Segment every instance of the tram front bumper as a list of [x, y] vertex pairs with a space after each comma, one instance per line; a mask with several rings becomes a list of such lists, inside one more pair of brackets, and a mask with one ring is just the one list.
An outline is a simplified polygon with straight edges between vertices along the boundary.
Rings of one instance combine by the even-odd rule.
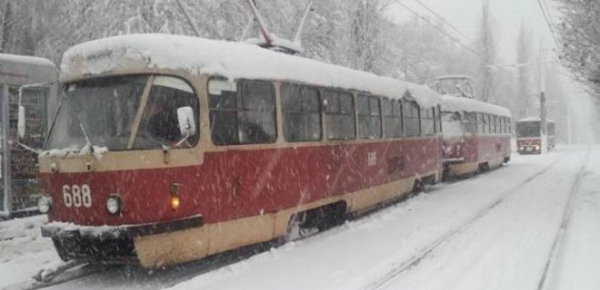
[[520, 146], [518, 152], [521, 154], [539, 154], [541, 151], [541, 147], [538, 145], [522, 145], [524, 146]]
[[62, 223], [51, 223], [41, 227], [42, 237], [51, 237], [61, 260], [76, 260], [94, 262], [119, 263], [140, 263], [145, 267], [156, 267], [165, 264], [173, 264], [177, 262], [169, 263], [161, 262], [166, 259], [153, 257], [152, 262], [148, 262], [148, 254], [161, 256], [171, 255], [175, 252], [176, 242], [166, 245], [162, 242], [157, 244], [152, 242], [183, 232], [201, 229], [204, 223], [202, 216], [194, 216], [188, 218], [172, 221], [138, 225], [110, 226], [80, 226]]

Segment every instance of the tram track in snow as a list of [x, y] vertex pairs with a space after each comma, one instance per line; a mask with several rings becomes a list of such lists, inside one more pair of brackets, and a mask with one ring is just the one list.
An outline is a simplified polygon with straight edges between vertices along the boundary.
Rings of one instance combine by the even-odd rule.
[[[368, 283], [359, 289], [368, 290], [380, 289], [393, 279], [417, 265], [426, 258], [430, 256], [435, 250], [453, 238], [473, 225], [477, 221], [489, 214], [492, 210], [512, 196], [513, 193], [518, 191], [518, 189], [530, 183], [545, 174], [557, 164], [568, 156], [573, 152], [568, 152], [555, 160], [541, 170], [533, 174], [518, 184], [506, 190], [497, 198], [485, 206], [475, 214], [458, 226], [442, 235], [410, 257], [396, 264], [388, 271], [375, 280]], [[579, 173], [576, 181], [579, 180]], [[544, 288], [538, 288], [538, 290], [542, 290]]]
[[541, 290], [547, 289], [552, 284], [548, 284], [549, 273], [559, 266], [555, 263], [560, 260], [560, 252], [563, 246], [564, 240], [567, 235], [568, 230], [571, 223], [570, 222], [574, 211], [576, 200], [581, 188], [581, 184], [584, 177], [591, 152], [591, 148], [588, 148], [584, 160], [585, 160], [577, 172], [575, 180], [572, 185], [570, 190], [569, 197], [562, 216], [559, 228], [554, 238], [550, 252], [544, 265], [543, 272], [541, 273], [538, 285], [536, 289]]

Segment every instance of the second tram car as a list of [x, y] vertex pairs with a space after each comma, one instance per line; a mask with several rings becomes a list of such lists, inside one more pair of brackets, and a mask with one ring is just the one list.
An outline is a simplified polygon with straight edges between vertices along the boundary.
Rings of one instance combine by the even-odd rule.
[[[519, 154], [540, 154], [542, 150], [541, 146], [541, 119], [538, 117], [530, 117], [521, 119], [516, 122], [517, 146], [517, 150]], [[556, 144], [555, 131], [555, 123], [551, 120], [547, 120], [547, 137], [548, 143], [547, 148], [550, 149], [554, 148]]]
[[284, 237], [295, 223], [301, 228], [322, 228], [331, 220], [399, 198], [423, 184], [439, 182], [442, 174], [439, 95], [429, 88], [298, 57], [284, 55], [245, 44], [169, 35], [122, 35], [85, 43], [68, 50], [64, 55], [61, 76], [65, 90], [44, 151], [40, 156], [40, 173], [46, 194], [39, 204], [48, 214], [50, 223], [42, 227], [43, 236], [52, 238], [60, 257], [65, 260], [132, 262], [151, 268], [181, 263], [247, 245]]
[[472, 174], [479, 171], [497, 167], [510, 160], [511, 148], [510, 144], [511, 134], [511, 114], [509, 110], [502, 107], [468, 98], [449, 95], [442, 95], [442, 102], [443, 149], [444, 171], [446, 176], [460, 176]]

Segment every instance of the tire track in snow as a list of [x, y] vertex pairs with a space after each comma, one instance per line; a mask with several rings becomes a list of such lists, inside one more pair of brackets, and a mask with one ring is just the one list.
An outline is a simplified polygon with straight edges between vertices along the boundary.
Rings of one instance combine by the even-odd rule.
[[556, 267], [560, 267], [560, 265], [554, 263], [559, 261], [560, 255], [559, 255], [561, 247], [562, 248], [575, 206], [575, 201], [581, 187], [581, 183], [588, 163], [591, 152], [591, 148], [588, 148], [584, 161], [577, 173], [569, 194], [569, 197], [562, 218], [559, 228], [555, 237], [538, 284], [537, 290], [542, 290], [551, 286], [551, 284], [547, 284], [549, 276], [547, 275]]
[[541, 170], [527, 178], [523, 181], [502, 193], [499, 198], [498, 198], [483, 208], [474, 215], [459, 226], [448, 232], [425, 247], [420, 250], [419, 252], [407, 259], [393, 266], [392, 269], [383, 275], [378, 279], [370, 282], [360, 289], [368, 290], [379, 289], [393, 279], [408, 270], [419, 264], [422, 260], [426, 258], [435, 250], [461, 232], [465, 230], [478, 220], [485, 216], [493, 209], [502, 203], [515, 192], [520, 188], [538, 178], [546, 173], [562, 160], [573, 153], [572, 152], [568, 152], [563, 155]]

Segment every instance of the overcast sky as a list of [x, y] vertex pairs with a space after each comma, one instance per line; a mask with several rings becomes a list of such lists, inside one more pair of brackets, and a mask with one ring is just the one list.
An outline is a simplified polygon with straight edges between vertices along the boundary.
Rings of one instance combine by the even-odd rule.
[[[523, 23], [533, 32], [534, 42], [538, 47], [541, 37], [545, 48], [556, 48], [549, 30], [540, 11], [537, 0], [490, 0], [490, 9], [494, 24], [499, 55], [501, 63], [513, 63], [516, 58], [516, 44], [520, 27]], [[424, 4], [441, 16], [469, 37], [471, 41], [476, 38], [482, 11], [482, 0], [419, 0]], [[399, 5], [395, 1], [403, 3], [421, 15], [437, 20], [434, 15], [414, 0], [391, 0], [390, 15], [397, 21], [404, 21], [413, 17], [413, 13]], [[466, 43], [470, 43], [459, 34], [447, 27], [448, 31], [456, 38], [460, 38]], [[551, 7], [551, 17], [554, 21], [558, 21], [558, 16], [555, 8]], [[554, 0], [540, 0], [542, 4], [546, 3], [551, 6]]]

